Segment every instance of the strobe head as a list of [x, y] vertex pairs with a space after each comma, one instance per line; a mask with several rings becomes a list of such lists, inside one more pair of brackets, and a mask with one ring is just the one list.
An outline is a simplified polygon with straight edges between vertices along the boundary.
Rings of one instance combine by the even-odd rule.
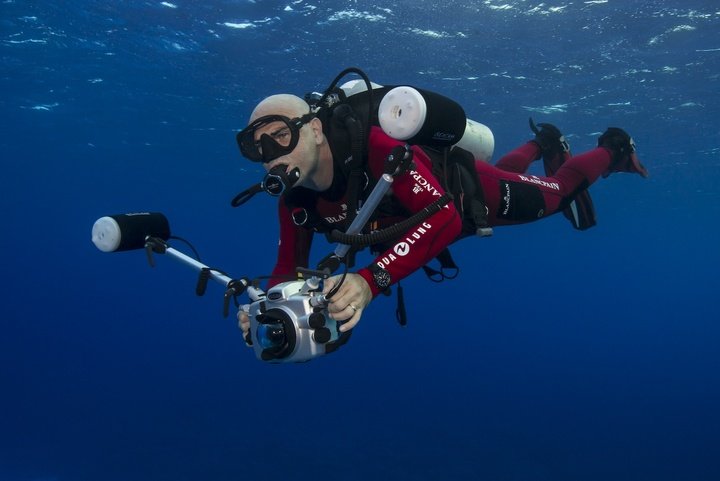
[[318, 292], [307, 292], [303, 289], [305, 281], [292, 281], [276, 285], [268, 291], [266, 297], [251, 304], [249, 311], [251, 336], [255, 353], [258, 359], [272, 363], [305, 362], [333, 351], [341, 338], [336, 321], [329, 319], [324, 305], [318, 305], [317, 299], [322, 295]]
[[168, 220], [162, 213], [154, 212], [140, 212], [136, 213], [119, 214], [101, 217], [93, 224], [91, 239], [95, 246], [103, 252], [111, 252], [140, 249], [144, 248], [147, 236], [160, 238], [166, 241], [170, 238], [170, 229]]

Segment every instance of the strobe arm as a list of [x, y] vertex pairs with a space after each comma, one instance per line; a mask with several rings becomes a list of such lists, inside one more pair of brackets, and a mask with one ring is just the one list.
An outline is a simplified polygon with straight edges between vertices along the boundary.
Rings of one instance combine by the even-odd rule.
[[207, 282], [211, 279], [223, 285], [226, 289], [224, 297], [224, 316], [228, 316], [230, 300], [247, 291], [249, 299], [254, 302], [265, 297], [264, 291], [256, 287], [246, 278], [233, 279], [224, 272], [210, 267], [176, 249], [169, 246], [166, 241], [170, 238], [170, 231], [167, 219], [162, 213], [136, 213], [132, 214], [122, 214], [103, 217], [97, 220], [93, 227], [92, 234], [92, 240], [98, 249], [104, 252], [145, 249], [150, 265], [154, 266], [153, 254], [160, 254], [167, 255], [196, 270], [199, 274], [199, 278], [196, 293], [200, 295], [204, 294]]
[[[385, 168], [385, 172], [380, 178], [372, 191], [355, 218], [345, 233], [350, 236], [360, 233], [392, 185], [394, 177], [404, 172], [412, 164], [413, 156], [409, 145], [395, 147], [386, 160]], [[334, 257], [338, 259], [344, 259], [351, 247], [348, 243], [340, 243], [336, 248], [334, 252]]]
[[386, 160], [384, 172], [392, 177], [396, 177], [401, 174], [410, 169], [413, 169], [414, 164], [413, 159], [414, 159], [413, 152], [409, 144], [403, 144], [405, 145], [395, 147], [388, 156]]

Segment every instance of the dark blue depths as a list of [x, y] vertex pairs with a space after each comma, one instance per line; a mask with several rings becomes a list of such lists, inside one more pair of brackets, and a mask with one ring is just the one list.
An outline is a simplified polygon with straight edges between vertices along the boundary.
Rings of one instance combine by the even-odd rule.
[[[650, 1], [527, 2], [389, 2], [385, 4], [286, 2], [7, 2], [0, 3], [1, 203], [4, 292], [0, 310], [0, 480], [95, 480], [356, 479], [621, 480], [718, 479], [720, 331], [715, 305], [720, 175], [719, 89], [720, 15], [714, 2], [684, 2], [681, 8]], [[593, 147], [597, 135], [611, 124], [631, 131], [652, 177], [614, 175], [591, 188], [600, 223], [588, 232], [576, 232], [560, 217], [530, 225], [496, 230], [494, 238], [465, 240], [453, 249], [462, 270], [459, 279], [436, 286], [417, 274], [405, 281], [410, 321], [405, 329], [394, 323], [394, 299], [378, 299], [368, 310], [348, 346], [332, 356], [301, 365], [270, 366], [255, 360], [231, 319], [222, 319], [222, 291], [214, 285], [203, 299], [195, 297], [193, 273], [164, 258], [151, 270], [142, 253], [101, 254], [89, 243], [90, 226], [99, 215], [154, 209], [166, 212], [176, 233], [193, 241], [208, 262], [238, 275], [264, 275], [272, 268], [277, 236], [273, 199], [259, 198], [241, 210], [229, 208], [229, 198], [261, 177], [261, 169], [240, 159], [233, 137], [260, 98], [281, 91], [299, 94], [324, 88], [342, 67], [361, 66], [377, 83], [410, 83], [451, 96], [463, 104], [469, 116], [493, 128], [497, 144], [495, 157], [528, 139], [527, 116], [561, 126], [576, 153]], [[331, 248], [320, 242], [317, 257]]]

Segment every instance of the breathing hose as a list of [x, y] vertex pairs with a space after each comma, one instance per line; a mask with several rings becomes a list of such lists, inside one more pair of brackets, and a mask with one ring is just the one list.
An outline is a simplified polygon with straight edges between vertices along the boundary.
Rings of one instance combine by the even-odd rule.
[[331, 241], [343, 244], [363, 247], [387, 242], [401, 235], [413, 226], [422, 222], [439, 211], [454, 198], [451, 193], [446, 193], [423, 209], [407, 219], [383, 230], [367, 234], [347, 234], [336, 229], [330, 232], [329, 236]]

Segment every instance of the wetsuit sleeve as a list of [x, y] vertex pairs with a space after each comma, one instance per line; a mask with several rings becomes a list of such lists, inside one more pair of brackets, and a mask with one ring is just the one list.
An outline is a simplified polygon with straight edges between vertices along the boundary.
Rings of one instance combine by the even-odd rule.
[[294, 276], [296, 267], [308, 267], [309, 255], [313, 236], [313, 232], [307, 229], [295, 225], [292, 219], [290, 211], [281, 198], [279, 203], [278, 214], [279, 214], [280, 234], [277, 261], [275, 266], [272, 272], [272, 276], [268, 283], [268, 288], [285, 281], [288, 280], [288, 276]]
[[[458, 237], [461, 231], [462, 223], [453, 203], [451, 202], [420, 224], [412, 227], [399, 238], [394, 245], [374, 259], [374, 263], [383, 268], [390, 273], [392, 283], [399, 281], [427, 263]], [[392, 192], [395, 200], [412, 214], [419, 212], [444, 194], [439, 182], [431, 173], [430, 161], [424, 152], [418, 148], [413, 148], [416, 169], [396, 177], [392, 185]], [[373, 175], [378, 178], [382, 173], [386, 157], [394, 147], [402, 144], [388, 137], [375, 127], [371, 133], [369, 146], [369, 164]], [[368, 283], [375, 297], [380, 292], [373, 280], [372, 273], [367, 267], [357, 271]]]

